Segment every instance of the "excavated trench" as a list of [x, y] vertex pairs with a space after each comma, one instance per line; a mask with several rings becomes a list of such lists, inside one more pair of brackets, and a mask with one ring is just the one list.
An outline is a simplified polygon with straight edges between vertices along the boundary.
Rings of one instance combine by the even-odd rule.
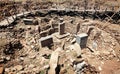
[[[63, 11], [65, 10], [61, 11], [57, 10], [59, 11], [55, 10], [57, 11], [53, 10], [50, 10], [52, 11], [49, 11], [46, 13], [37, 12], [36, 14], [40, 15], [38, 16], [43, 16], [43, 17], [47, 15], [50, 15], [55, 14], [59, 16], [65, 16], [63, 15], [71, 16], [75, 17], [74, 16], [82, 17], [83, 19], [88, 18], [92, 18], [93, 20], [97, 19], [104, 20], [107, 18], [109, 18], [113, 20], [117, 22], [120, 18], [120, 12], [109, 11], [105, 11], [101, 12], [97, 11], [93, 12], [95, 11], [90, 12], [88, 11]], [[113, 15], [114, 15], [114, 16], [113, 17]], [[112, 18], [110, 18], [110, 17], [111, 17]]]
[[[110, 73], [112, 70], [113, 74], [117, 71], [119, 72], [119, 67], [120, 63], [116, 61], [120, 59], [120, 41], [120, 37], [119, 39], [120, 34], [119, 25], [113, 24], [103, 21], [98, 21], [100, 20], [104, 20], [109, 17], [110, 17], [115, 13], [113, 12], [107, 12], [99, 13], [101, 12], [96, 12], [93, 14], [88, 13], [90, 12], [85, 12], [67, 11], [52, 11], [46, 12], [42, 11], [44, 12], [37, 12], [34, 14], [30, 14], [26, 16], [24, 16], [18, 19], [18, 18], [12, 23], [8, 26], [4, 26], [0, 27], [0, 31], [1, 35], [4, 31], [3, 37], [5, 35], [6, 42], [9, 38], [10, 41], [17, 39], [19, 41], [14, 41], [9, 43], [5, 43], [5, 47], [3, 47], [0, 53], [4, 53], [0, 55], [5, 57], [3, 59], [7, 59], [5, 58], [10, 55], [11, 58], [6, 60], [1, 63], [4, 64], [5, 70], [5, 74], [9, 73], [9, 72], [13, 71], [13, 73], [18, 73], [22, 74], [22, 72], [28, 74], [30, 74], [37, 73], [35, 74], [42, 73], [44, 70], [40, 68], [46, 65], [48, 65], [49, 59], [44, 59], [46, 58], [41, 57], [41, 54], [45, 54], [45, 51], [37, 46], [37, 42], [41, 37], [39, 32], [41, 31], [50, 31], [45, 33], [47, 34], [43, 33], [43, 37], [54, 34], [56, 32], [58, 32], [58, 30], [51, 31], [48, 30], [51, 28], [50, 23], [51, 19], [54, 19], [53, 26], [57, 27], [55, 26], [60, 22], [59, 18], [64, 18], [62, 19], [66, 22], [65, 25], [65, 32], [72, 34], [68, 37], [64, 38], [60, 40], [57, 39], [53, 41], [57, 44], [54, 44], [54, 51], [57, 46], [61, 47], [62, 42], [65, 42], [64, 50], [61, 51], [64, 52], [60, 54], [60, 58], [65, 59], [58, 63], [58, 67], [56, 69], [56, 74], [58, 74], [62, 73], [62, 69], [65, 70], [65, 73], [71, 74], [75, 73], [74, 72], [73, 66], [65, 66], [70, 64], [68, 59], [66, 63], [66, 59], [71, 58], [69, 54], [69, 52], [70, 52], [71, 55], [73, 52], [69, 51], [70, 50], [69, 46], [71, 45], [70, 42], [74, 37], [75, 33], [76, 35], [76, 29], [80, 29], [77, 32], [78, 34], [83, 33], [87, 33], [89, 26], [93, 28], [89, 34], [88, 40], [87, 43], [87, 48], [84, 49], [80, 52], [82, 52], [81, 56], [86, 59], [89, 64], [85, 67], [84, 74], [98, 74], [99, 72], [103, 74], [106, 72], [108, 74], [112, 74]], [[42, 20], [42, 22], [38, 24], [39, 27], [40, 25], [40, 30], [37, 29], [37, 32], [35, 29], [36, 25], [24, 25], [23, 21], [23, 18], [30, 18], [37, 19], [39, 22], [38, 18]], [[110, 19], [112, 19], [112, 23], [117, 22], [120, 18], [120, 12], [118, 12]], [[16, 65], [20, 65], [19, 67], [23, 66], [22, 67], [22, 69], [14, 69]], [[51, 47], [51, 50], [44, 48], [49, 50], [46, 51], [51, 55], [53, 51]], [[109, 66], [111, 67], [113, 66], [115, 67], [112, 68], [105, 68], [109, 65], [106, 63], [108, 63], [112, 65]], [[27, 38], [26, 35], [27, 37], [27, 32], [30, 32]], [[111, 62], [112, 62], [115, 61], [116, 63], [111, 64]], [[78, 27], [78, 24], [80, 28], [76, 28]], [[47, 72], [48, 70], [50, 68], [47, 68]], [[14, 57], [11, 56], [14, 54]], [[93, 20], [89, 20], [92, 18]], [[118, 66], [114, 66], [115, 65], [119, 65]], [[35, 69], [31, 69], [31, 67], [33, 68]], [[94, 20], [96, 19], [98, 19], [99, 20]], [[2, 36], [1, 39], [3, 38]], [[38, 49], [37, 51], [35, 50]], [[62, 62], [62, 67], [61, 65]]]
[[[66, 16], [77, 17], [75, 16], [80, 17], [82, 17], [80, 18], [85, 19], [89, 18], [94, 20], [97, 19], [103, 21], [105, 20], [106, 21], [113, 23], [119, 24], [120, 14], [120, 12], [109, 11], [105, 11], [101, 12], [95, 11], [89, 12], [91, 11], [69, 11], [59, 10], [61, 11], [57, 10], [51, 10], [49, 11], [45, 12], [47, 11], [43, 12], [45, 11], [38, 11], [33, 14], [34, 13], [27, 14], [25, 17], [27, 16], [29, 17], [30, 15], [32, 17], [37, 16], [44, 17], [48, 15], [55, 15], [62, 16]], [[0, 26], [0, 28], [4, 28], [8, 27], [13, 26], [18, 23], [15, 21], [20, 19], [19, 17], [15, 20], [14, 21], [14, 22], [9, 24], [9, 25]], [[24, 17], [23, 15], [21, 18], [25, 18]]]

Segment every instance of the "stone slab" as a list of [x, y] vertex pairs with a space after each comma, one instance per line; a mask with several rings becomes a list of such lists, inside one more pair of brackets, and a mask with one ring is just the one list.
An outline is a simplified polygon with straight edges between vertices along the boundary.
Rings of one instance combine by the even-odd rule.
[[42, 47], [48, 46], [49, 47], [53, 45], [53, 38], [50, 34], [50, 36], [43, 37], [39, 40], [41, 48]]
[[59, 52], [63, 49], [60, 48], [58, 48], [51, 54], [50, 63], [49, 61], [50, 66], [50, 70], [49, 70], [48, 74], [56, 74], [56, 69], [58, 65], [59, 56]]

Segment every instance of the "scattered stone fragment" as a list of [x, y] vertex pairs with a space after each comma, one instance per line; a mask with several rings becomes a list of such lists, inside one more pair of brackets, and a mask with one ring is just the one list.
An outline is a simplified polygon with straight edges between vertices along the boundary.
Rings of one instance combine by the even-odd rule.
[[79, 63], [76, 63], [74, 66], [75, 71], [77, 74], [82, 73], [82, 70], [83, 72], [85, 65], [86, 67], [86, 63], [87, 62], [83, 61]]
[[31, 63], [28, 67], [32, 69], [32, 68], [36, 67], [32, 64]]
[[36, 55], [33, 55], [29, 56], [30, 59], [32, 59], [36, 58]]
[[76, 42], [76, 38], [73, 38], [73, 41], [72, 39], [71, 44], [74, 44]]
[[10, 72], [10, 68], [5, 68], [5, 72], [8, 72], [6, 73]]
[[99, 66], [98, 68], [100, 72], [102, 70], [103, 69]]
[[10, 59], [10, 56], [7, 56], [5, 59], [8, 61], [10, 61], [11, 57]]
[[27, 25], [38, 25], [38, 21], [33, 19], [23, 19], [23, 20], [26, 26]]
[[46, 65], [41, 69], [43, 70], [47, 69], [51, 66], [50, 65]]
[[13, 69], [17, 69], [15, 70], [19, 71], [23, 69], [23, 66], [21, 65], [17, 65], [13, 67], [15, 68]]
[[22, 61], [25, 59], [22, 57], [18, 58]]

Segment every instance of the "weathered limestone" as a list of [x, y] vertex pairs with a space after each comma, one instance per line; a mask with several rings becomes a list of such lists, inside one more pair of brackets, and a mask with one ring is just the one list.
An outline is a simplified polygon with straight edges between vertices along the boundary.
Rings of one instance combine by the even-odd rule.
[[76, 42], [76, 38], [73, 39], [73, 41], [72, 39], [70, 43], [73, 44]]
[[74, 50], [76, 51], [77, 55], [77, 57], [80, 57], [81, 55], [81, 50], [80, 46], [76, 43], [74, 45]]
[[68, 36], [69, 34], [70, 33], [65, 33], [65, 22], [63, 21], [64, 22], [60, 22], [58, 26], [58, 33], [56, 33], [56, 37], [60, 39]]
[[62, 48], [58, 48], [51, 54], [50, 63], [49, 61], [50, 66], [50, 70], [49, 70], [48, 74], [56, 74], [56, 69], [58, 65], [59, 56], [59, 52], [63, 49]]
[[80, 57], [81, 55], [81, 49], [79, 45], [79, 44], [76, 43], [72, 45], [71, 44], [70, 49], [76, 50], [74, 51], [77, 53], [77, 57]]
[[40, 42], [40, 46], [43, 47], [47, 46], [50, 47], [53, 45], [53, 39], [51, 35], [49, 36], [43, 37], [39, 40]]
[[76, 36], [76, 41], [81, 47], [82, 48], [86, 47], [88, 35], [85, 33], [83, 33]]
[[83, 70], [86, 65], [86, 63], [87, 62], [83, 61], [81, 62], [80, 62], [74, 65], [75, 73], [77, 74], [81, 74], [82, 72], [82, 68]]
[[15, 68], [15, 70], [19, 71], [23, 69], [23, 66], [21, 65], [17, 65], [13, 67]]

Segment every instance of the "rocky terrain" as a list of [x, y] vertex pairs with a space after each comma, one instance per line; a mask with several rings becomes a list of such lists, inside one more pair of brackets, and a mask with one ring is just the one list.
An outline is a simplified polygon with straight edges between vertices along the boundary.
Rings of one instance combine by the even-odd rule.
[[[100, 13], [93, 16], [86, 15], [90, 13], [85, 13], [85, 15], [81, 15], [80, 14], [84, 13], [84, 12], [78, 13], [78, 11], [76, 10], [85, 9], [84, 5], [80, 5], [85, 2], [81, 0], [80, 2], [79, 0], [74, 3], [71, 1], [66, 1], [59, 3], [50, 1], [34, 2], [36, 1], [30, 2], [32, 1], [22, 2], [11, 2], [13, 1], [4, 4], [4, 1], [2, 7], [1, 9], [0, 7], [0, 22], [0, 74], [120, 74], [120, 24], [119, 20], [120, 16], [113, 16], [115, 15], [119, 15], [119, 11], [114, 10], [115, 14], [111, 15], [105, 12], [105, 16], [107, 14], [103, 20], [100, 19], [102, 19]], [[90, 2], [92, 3], [88, 3], [87, 9], [91, 9], [93, 8], [88, 8], [92, 5], [95, 6], [93, 0]], [[106, 9], [107, 5], [105, 8], [104, 3], [105, 5], [107, 4], [103, 1], [104, 2], [100, 1], [103, 5], [99, 6], [102, 8]], [[66, 12], [66, 9], [70, 9], [69, 10], [69, 12]], [[58, 9], [58, 11], [53, 11], [54, 9]], [[111, 10], [110, 6], [107, 10]], [[113, 18], [118, 18], [116, 22], [116, 19]], [[43, 10], [45, 9], [50, 9], [48, 10]], [[95, 17], [98, 15], [99, 15], [99, 17]], [[80, 8], [80, 6], [83, 6], [83, 7]], [[62, 9], [64, 10], [59, 10]]]

